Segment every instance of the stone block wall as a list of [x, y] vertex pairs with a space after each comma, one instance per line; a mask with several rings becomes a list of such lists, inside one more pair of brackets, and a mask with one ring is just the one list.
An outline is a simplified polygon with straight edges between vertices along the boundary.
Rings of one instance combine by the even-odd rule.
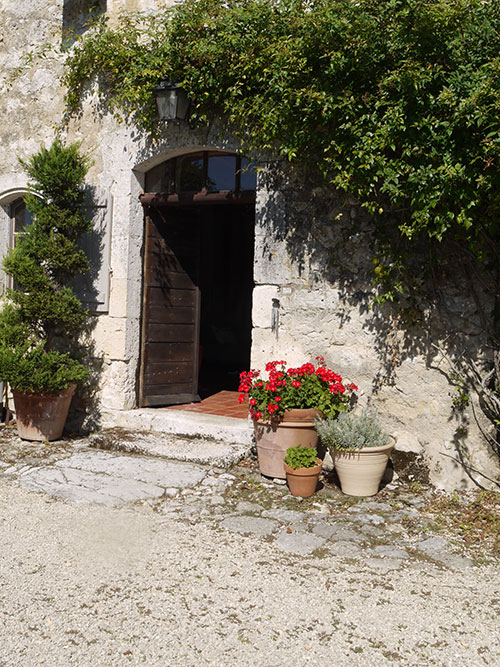
[[[374, 308], [370, 244], [373, 240], [373, 223], [360, 213], [358, 204], [327, 189], [308, 184], [306, 176], [292, 175], [288, 170], [269, 165], [261, 172], [256, 217], [255, 268], [252, 367], [262, 369], [270, 359], [285, 359], [293, 366], [324, 356], [328, 366], [359, 386], [359, 406], [372, 405], [377, 409], [386, 429], [396, 437], [400, 463], [415, 480], [428, 477], [439, 489], [464, 489], [474, 486], [473, 478], [488, 487], [489, 481], [471, 468], [476, 468], [493, 477], [498, 469], [498, 459], [488, 448], [474, 417], [473, 406], [467, 408], [465, 425], [452, 408], [453, 372], [451, 358], [467, 351], [472, 358], [479, 359], [486, 343], [477, 332], [479, 315], [473, 299], [464, 296], [463, 286], [453, 278], [442, 286], [447, 308], [447, 318], [437, 307], [426, 312], [425, 325], [403, 329], [397, 316], [397, 310], [387, 306]], [[481, 427], [487, 430], [490, 426], [482, 419], [476, 396], [472, 397]], [[279, 306], [279, 328], [273, 327], [273, 307]], [[454, 311], [458, 317], [455, 328], [450, 328], [449, 314]]]

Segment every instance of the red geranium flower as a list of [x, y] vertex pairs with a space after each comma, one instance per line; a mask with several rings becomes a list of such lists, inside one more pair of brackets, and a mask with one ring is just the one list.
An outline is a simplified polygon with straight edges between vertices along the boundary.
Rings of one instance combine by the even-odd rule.
[[242, 394], [238, 400], [242, 403], [248, 394], [250, 415], [253, 420], [279, 419], [285, 411], [297, 408], [314, 408], [321, 409], [325, 416], [334, 416], [341, 410], [347, 409], [350, 396], [358, 388], [354, 383], [344, 384], [341, 376], [325, 366], [324, 357], [317, 357], [317, 366], [308, 362], [299, 367], [287, 368], [286, 361], [270, 361], [265, 365], [266, 373], [264, 379], [260, 379], [260, 371], [253, 369], [240, 373], [240, 390]]

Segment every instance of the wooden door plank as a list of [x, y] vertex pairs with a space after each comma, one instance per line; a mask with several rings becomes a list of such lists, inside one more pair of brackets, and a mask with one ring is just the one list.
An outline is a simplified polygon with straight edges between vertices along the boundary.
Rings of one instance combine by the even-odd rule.
[[194, 216], [185, 212], [181, 215], [177, 212], [171, 216], [164, 215], [154, 221], [147, 217], [145, 232], [141, 368], [140, 373], [140, 405], [165, 405], [200, 400], [197, 394], [199, 342], [199, 289], [197, 285], [198, 258], [200, 250], [199, 243], [199, 220]]
[[180, 307], [172, 308], [170, 305], [166, 304], [161, 306], [153, 306], [147, 305], [146, 310], [146, 316], [151, 323], [162, 324], [187, 324], [193, 326], [193, 321], [196, 314], [196, 310], [194, 307], [188, 308]]
[[161, 269], [151, 271], [149, 285], [150, 288], [157, 287], [172, 289], [193, 289], [196, 287], [191, 276], [184, 272], [179, 272], [167, 270], [164, 267]]
[[147, 348], [147, 358], [150, 365], [155, 363], [180, 362], [189, 362], [192, 360], [193, 348], [193, 342], [161, 342], [151, 342]]
[[146, 342], [151, 343], [157, 343], [161, 342], [168, 343], [176, 343], [185, 342], [194, 343], [195, 339], [195, 335], [191, 324], [170, 324], [149, 322], [145, 329]]
[[189, 360], [185, 362], [149, 362], [144, 376], [145, 380], [143, 384], [147, 385], [154, 384], [175, 383], [192, 382], [192, 362]]
[[169, 288], [165, 286], [160, 287], [156, 287], [149, 286], [147, 289], [146, 299], [149, 307], [178, 306], [192, 308], [195, 306], [197, 301], [195, 289], [181, 289]]

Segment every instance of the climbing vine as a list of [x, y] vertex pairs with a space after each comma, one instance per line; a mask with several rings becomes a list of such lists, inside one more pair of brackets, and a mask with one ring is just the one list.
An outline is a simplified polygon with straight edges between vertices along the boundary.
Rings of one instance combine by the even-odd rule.
[[192, 121], [205, 124], [215, 115], [224, 117], [248, 150], [270, 149], [292, 161], [312, 162], [333, 185], [355, 196], [375, 215], [383, 215], [387, 208], [397, 209], [400, 233], [411, 239], [422, 231], [438, 240], [457, 232], [475, 253], [483, 251], [485, 238], [497, 234], [500, 185], [500, 5], [482, 0], [361, 0], [277, 0], [189, 0], [155, 16], [124, 15], [115, 26], [102, 19], [75, 44], [67, 59], [64, 77], [69, 108], [75, 111], [89, 87], [95, 89], [104, 101], [120, 118], [131, 118], [152, 132], [155, 127], [155, 110], [151, 90], [161, 77], [180, 81], [192, 98]]

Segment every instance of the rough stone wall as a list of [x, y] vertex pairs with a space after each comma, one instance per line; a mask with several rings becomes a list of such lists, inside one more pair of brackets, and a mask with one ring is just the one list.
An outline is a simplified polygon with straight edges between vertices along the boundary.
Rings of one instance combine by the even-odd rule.
[[[498, 469], [498, 459], [487, 449], [470, 407], [466, 415], [466, 427], [452, 410], [452, 357], [465, 349], [476, 360], [484, 343], [473, 324], [480, 318], [474, 300], [465, 298], [462, 284], [452, 279], [443, 288], [448, 313], [456, 311], [459, 326], [450, 340], [449, 320], [436, 309], [426, 313], [425, 326], [405, 329], [399, 325], [396, 310], [389, 307], [374, 308], [370, 245], [373, 239], [373, 227], [354, 202], [324, 188], [316, 188], [300, 178], [274, 166], [261, 171], [256, 224], [252, 366], [262, 370], [269, 359], [286, 359], [292, 366], [313, 360], [318, 355], [324, 356], [328, 366], [359, 386], [359, 404], [375, 406], [387, 430], [395, 436], [401, 461], [415, 459], [415, 480], [428, 468], [430, 481], [440, 488], [464, 489], [474, 485], [473, 478], [488, 486], [487, 480], [469, 469], [470, 476], [461, 464], [461, 458], [493, 477]], [[279, 329], [272, 328], [272, 307], [279, 304]], [[477, 416], [482, 414], [474, 397]]]

